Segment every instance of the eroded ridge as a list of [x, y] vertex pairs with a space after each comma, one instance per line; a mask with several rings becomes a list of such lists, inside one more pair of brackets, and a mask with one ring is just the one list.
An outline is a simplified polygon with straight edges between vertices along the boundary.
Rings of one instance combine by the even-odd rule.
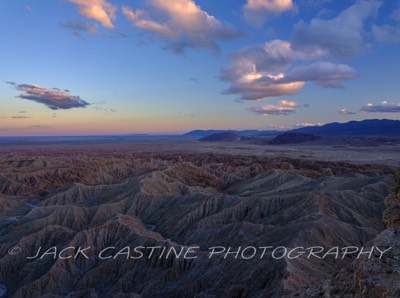
[[[292, 248], [318, 246], [327, 250], [333, 247], [364, 246], [384, 229], [381, 219], [385, 206], [385, 200], [391, 193], [394, 183], [392, 168], [374, 165], [353, 165], [348, 163], [308, 161], [298, 159], [224, 155], [220, 154], [193, 154], [186, 152], [127, 152], [104, 150], [93, 151], [83, 148], [80, 152], [50, 150], [46, 152], [27, 151], [19, 156], [11, 153], [3, 153], [0, 162], [1, 175], [0, 180], [0, 237], [0, 282], [9, 297], [37, 297], [50, 293], [60, 296], [87, 297], [136, 294], [145, 297], [204, 297], [208, 296], [257, 297], [289, 295], [310, 284], [328, 280], [331, 275], [345, 267], [355, 257], [336, 258], [329, 256], [323, 258], [302, 256], [297, 258], [277, 257], [269, 250], [261, 250], [265, 246]], [[236, 253], [210, 255], [210, 247], [226, 247], [231, 253], [250, 246], [258, 250], [252, 259]], [[193, 248], [191, 257], [161, 254], [162, 248], [178, 250]], [[71, 258], [60, 258], [60, 251], [69, 247], [75, 248]], [[89, 248], [75, 257], [78, 248]], [[18, 255], [9, 249], [19, 247]], [[134, 249], [140, 247], [141, 255]]]

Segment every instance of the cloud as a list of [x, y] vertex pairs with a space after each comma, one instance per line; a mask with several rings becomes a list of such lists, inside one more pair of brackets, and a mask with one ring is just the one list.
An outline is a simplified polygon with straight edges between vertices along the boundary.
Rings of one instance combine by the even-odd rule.
[[183, 117], [196, 117], [196, 115], [195, 114], [191, 114], [184, 112], [178, 112], [176, 113]]
[[335, 0], [300, 0], [296, 2], [301, 6], [315, 7], [319, 8], [326, 4], [327, 3], [334, 1]]
[[51, 127], [44, 125], [30, 125], [32, 126], [28, 126], [28, 128], [33, 128], [46, 129], [50, 129]]
[[89, 22], [84, 23], [79, 19], [75, 19], [77, 20], [72, 20], [61, 24], [62, 27], [68, 29], [72, 30], [75, 36], [79, 37], [77, 38], [82, 38], [82, 33], [86, 33], [87, 32], [94, 35], [98, 32], [97, 31], [98, 27], [97, 24], [92, 24]]
[[64, 92], [57, 91], [53, 89], [44, 87], [34, 84], [20, 84], [18, 85], [12, 82], [8, 84], [13, 86], [16, 90], [25, 92], [17, 96], [20, 98], [34, 101], [45, 105], [49, 108], [53, 110], [63, 109], [80, 108], [86, 107], [90, 104], [83, 100], [78, 96], [73, 96], [68, 93]]
[[154, 34], [162, 40], [167, 42], [167, 48], [176, 53], [180, 54], [184, 52], [186, 48], [204, 48], [209, 49], [216, 53], [220, 52], [217, 41], [231, 40], [244, 35], [230, 24], [225, 24], [221, 22], [201, 9], [193, 0], [149, 0], [145, 2], [151, 7], [148, 11], [138, 9], [134, 11], [127, 6], [123, 6], [122, 10], [126, 17], [138, 28], [142, 29], [147, 33]]
[[260, 26], [264, 24], [269, 15], [278, 15], [286, 11], [293, 10], [294, 6], [292, 0], [247, 0], [246, 4], [244, 5], [243, 9], [244, 15], [243, 13], [244, 18], [248, 23], [256, 26]]
[[16, 119], [25, 119], [30, 118], [32, 117], [24, 116], [13, 116], [9, 118]]
[[395, 9], [392, 13], [390, 17], [395, 20], [400, 21], [400, 7], [399, 7]]
[[361, 108], [361, 111], [371, 113], [400, 113], [400, 103], [392, 103], [387, 101], [383, 101], [378, 104], [369, 103]]
[[303, 81], [313, 82], [319, 85], [326, 87], [341, 87], [341, 81], [346, 80], [354, 79], [357, 75], [355, 70], [349, 66], [344, 64], [335, 64], [328, 62], [319, 61], [306, 66], [302, 66], [294, 68], [282, 81], [284, 82]]
[[25, 111], [19, 111], [18, 113], [20, 114], [25, 113], [27, 112]]
[[293, 7], [293, 3], [292, 0], [247, 0], [247, 2], [244, 7], [245, 10], [264, 10], [268, 12], [276, 13], [280, 13], [287, 10], [291, 9]]
[[9, 117], [5, 116], [4, 116], [0, 117], [0, 118], [5, 119], [19, 119], [17, 120], [23, 119], [27, 119], [32, 117], [24, 116], [13, 116]]
[[278, 105], [267, 105], [260, 107], [252, 107], [248, 110], [257, 114], [265, 116], [274, 115], [290, 115], [294, 113], [295, 113], [295, 108], [300, 106], [295, 102], [284, 100], [280, 100], [282, 101], [279, 101]]
[[400, 28], [398, 25], [397, 27], [388, 25], [378, 26], [374, 24], [372, 26], [372, 34], [376, 41], [383, 43], [395, 43], [400, 42]]
[[[262, 100], [274, 97], [293, 95], [299, 93], [307, 82], [313, 82], [325, 87], [336, 87], [341, 86], [341, 81], [356, 78], [356, 72], [348, 65], [319, 61], [311, 61], [320, 59], [327, 54], [324, 50], [318, 49], [294, 50], [290, 42], [281, 40], [274, 40], [261, 45], [253, 46], [238, 51], [230, 55], [228, 63], [228, 67], [221, 70], [220, 79], [230, 83], [230, 87], [222, 93], [227, 94], [240, 94], [242, 100]], [[296, 66], [297, 62], [301, 62], [302, 66]]]
[[338, 113], [338, 114], [343, 115], [354, 115], [358, 113], [349, 111], [345, 108], [339, 108]]
[[306, 123], [308, 122], [303, 123], [305, 122], [297, 124], [294, 126], [297, 128], [305, 127], [318, 126], [322, 126], [326, 123]]
[[96, 107], [96, 106], [92, 108], [96, 110], [96, 111], [100, 111], [113, 112], [113, 113], [117, 112], [117, 110], [110, 108], [106, 108]]
[[275, 124], [268, 124], [265, 126], [269, 129], [278, 130], [286, 130], [291, 129], [294, 127], [290, 126]]
[[[99, 105], [106, 104], [106, 101], [101, 101], [97, 102], [92, 102], [91, 105]], [[68, 92], [70, 91], [65, 91]]]
[[95, 20], [101, 23], [105, 27], [109, 29], [113, 29], [114, 27], [112, 20], [115, 19], [116, 7], [104, 0], [69, 0], [69, 2], [73, 3], [78, 5], [79, 14], [87, 18]]
[[294, 25], [291, 39], [293, 48], [300, 50], [315, 48], [326, 51], [334, 58], [344, 58], [356, 56], [360, 54], [364, 51], [365, 44], [364, 37], [364, 24], [366, 20], [376, 15], [382, 3], [379, 1], [361, 1], [346, 9], [334, 18], [328, 20], [316, 18], [312, 19], [309, 24], [301, 21]]

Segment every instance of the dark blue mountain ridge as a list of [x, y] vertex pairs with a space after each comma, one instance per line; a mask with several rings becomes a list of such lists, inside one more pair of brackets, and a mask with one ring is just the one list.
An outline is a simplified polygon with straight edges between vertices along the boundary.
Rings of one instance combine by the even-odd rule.
[[[400, 120], [376, 119], [366, 119], [368, 120], [356, 121], [352, 121], [345, 123], [337, 123], [339, 122], [330, 123], [320, 126], [316, 126], [304, 127], [287, 131], [326, 136], [376, 136], [389, 135], [400, 136]], [[219, 130], [194, 130], [184, 134], [182, 136], [199, 138], [215, 134], [226, 133], [233, 133], [239, 136], [276, 136], [285, 132], [286, 131], [264, 130]]]
[[400, 120], [376, 119], [367, 119], [369, 120], [356, 121], [352, 121], [345, 123], [337, 123], [339, 122], [330, 123], [320, 126], [314, 126], [299, 128], [290, 131], [317, 135], [336, 136], [344, 136], [348, 135], [357, 136], [371, 136], [394, 135], [400, 135]]

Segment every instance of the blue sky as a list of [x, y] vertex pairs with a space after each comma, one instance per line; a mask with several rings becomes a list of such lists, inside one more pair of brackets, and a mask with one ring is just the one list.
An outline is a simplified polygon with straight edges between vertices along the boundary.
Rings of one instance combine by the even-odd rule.
[[398, 82], [400, 75], [400, 1], [268, 0], [142, 0], [24, 0], [1, 0], [0, 5], [1, 66], [0, 71], [0, 135], [67, 135], [145, 133], [173, 133], [199, 129], [285, 129], [304, 125], [374, 118], [400, 119], [400, 88]]

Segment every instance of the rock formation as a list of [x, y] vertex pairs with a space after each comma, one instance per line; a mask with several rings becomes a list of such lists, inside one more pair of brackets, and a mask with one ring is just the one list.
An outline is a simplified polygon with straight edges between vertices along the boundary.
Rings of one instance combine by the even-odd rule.
[[[328, 280], [333, 273], [343, 271], [352, 259], [316, 258], [277, 258], [269, 251], [261, 258], [259, 248], [256, 257], [247, 259], [242, 255], [216, 255], [210, 258], [209, 248], [219, 246], [237, 249], [247, 247], [283, 246], [289, 248], [319, 246], [326, 248], [333, 246], [362, 246], [374, 239], [391, 246], [397, 238], [393, 227], [376, 238], [384, 229], [381, 219], [385, 206], [385, 201], [394, 185], [392, 168], [378, 165], [355, 165], [337, 162], [305, 161], [298, 159], [206, 154], [121, 151], [87, 147], [77, 151], [70, 148], [37, 151], [33, 149], [15, 153], [3, 151], [0, 157], [0, 288], [6, 297], [104, 297], [115, 295], [117, 297], [277, 297], [294, 294], [310, 285]], [[140, 258], [130, 258], [135, 247], [155, 247], [179, 250], [194, 247], [196, 258], [164, 257], [146, 250]], [[70, 246], [76, 254], [78, 247], [87, 248], [87, 258], [82, 254], [66, 259], [60, 258], [59, 251]], [[110, 247], [106, 255], [111, 258], [100, 259], [98, 254]], [[391, 225], [396, 221], [389, 216], [384, 224]], [[394, 278], [383, 280], [392, 284], [396, 282]], [[330, 292], [334, 293], [339, 286], [332, 286]]]
[[383, 223], [386, 229], [380, 233], [372, 240], [365, 245], [368, 247], [367, 252], [374, 247], [379, 247], [388, 251], [382, 257], [379, 253], [374, 257], [370, 258], [368, 254], [364, 254], [337, 272], [329, 279], [319, 286], [309, 287], [298, 292], [297, 296], [318, 297], [322, 296], [333, 297], [368, 297], [372, 298], [379, 297], [400, 297], [400, 167], [395, 174], [395, 185], [393, 189], [393, 193], [387, 198], [386, 203], [387, 206], [383, 213]]

